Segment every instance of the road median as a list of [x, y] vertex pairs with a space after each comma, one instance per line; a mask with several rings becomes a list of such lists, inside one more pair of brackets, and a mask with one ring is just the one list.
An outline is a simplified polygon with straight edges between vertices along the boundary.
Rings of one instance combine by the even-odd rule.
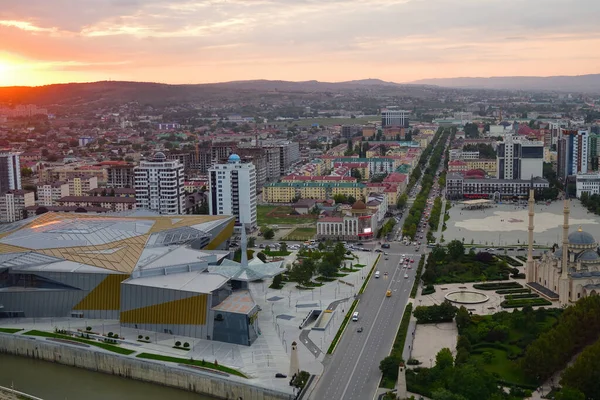
[[[359, 299], [355, 299], [352, 304], [345, 316], [339, 329], [334, 337], [332, 342], [327, 351], [327, 354], [333, 354], [346, 328], [351, 317], [359, 302]], [[381, 254], [379, 254], [373, 264], [358, 293], [359, 295], [363, 293], [369, 280], [371, 277], [379, 261]]]

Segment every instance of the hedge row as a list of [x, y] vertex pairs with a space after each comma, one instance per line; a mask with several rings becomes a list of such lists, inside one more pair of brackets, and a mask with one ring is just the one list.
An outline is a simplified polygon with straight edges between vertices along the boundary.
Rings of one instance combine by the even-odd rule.
[[535, 298], [531, 299], [505, 300], [500, 304], [502, 308], [513, 308], [529, 306], [549, 306], [553, 304], [551, 302], [542, 298]]
[[496, 294], [506, 295], [507, 294], [517, 294], [530, 293], [531, 291], [532, 290], [525, 288], [521, 288], [523, 289], [506, 289], [496, 290]]
[[528, 293], [524, 294], [511, 294], [505, 295], [505, 298], [508, 300], [524, 299], [531, 298], [539, 298], [539, 295], [534, 293]]
[[516, 267], [522, 267], [523, 265], [522, 263], [516, 260], [515, 260], [511, 257], [503, 255], [495, 255], [495, 257], [504, 261], [511, 266]]
[[495, 282], [497, 283], [475, 284], [473, 285], [474, 289], [485, 290], [489, 290], [510, 289], [522, 288], [524, 287], [520, 284], [516, 282]]

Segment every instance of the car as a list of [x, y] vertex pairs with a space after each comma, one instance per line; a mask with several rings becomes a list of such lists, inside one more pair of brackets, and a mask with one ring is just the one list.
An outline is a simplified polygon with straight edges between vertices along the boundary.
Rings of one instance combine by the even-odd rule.
[[386, 257], [388, 254], [387, 252], [383, 252], [383, 253]]
[[412, 267], [409, 263], [407, 266], [408, 269], [411, 269]]
[[375, 273], [375, 277], [377, 280], [380, 276], [380, 273], [381, 272], [377, 271]]
[[363, 332], [363, 327], [359, 327], [357, 330], [358, 334], [359, 333]]
[[386, 297], [391, 297], [392, 293], [391, 290], [387, 290], [386, 293]]
[[387, 270], [385, 273], [384, 271], [384, 275], [387, 276], [388, 274]]
[[409, 277], [409, 276], [406, 272], [404, 275], [405, 280], [406, 279], [410, 278]]
[[384, 252], [380, 249], [375, 249], [375, 252], [381, 253]]
[[385, 260], [389, 260], [389, 257], [385, 257]]
[[282, 373], [276, 373], [275, 376], [277, 378], [287, 378], [287, 375], [286, 375]]

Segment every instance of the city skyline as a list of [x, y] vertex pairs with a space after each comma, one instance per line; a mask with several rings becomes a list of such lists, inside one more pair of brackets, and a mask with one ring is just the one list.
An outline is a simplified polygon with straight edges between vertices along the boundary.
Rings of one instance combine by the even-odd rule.
[[594, 17], [600, 13], [600, 3], [589, 0], [514, 1], [402, 0], [333, 0], [329, 1], [237, 0], [156, 0], [141, 2], [133, 0], [92, 0], [82, 9], [75, 0], [54, 0], [51, 7], [43, 0], [22, 2], [7, 0], [0, 12], [0, 36], [11, 39], [0, 43], [0, 86], [24, 85], [31, 86], [58, 83], [109, 80], [128, 80], [173, 83], [205, 83], [252, 79], [343, 81], [373, 77], [400, 83], [421, 79], [472, 76], [539, 76], [588, 74], [598, 72], [600, 57], [589, 50], [600, 47], [600, 39]]

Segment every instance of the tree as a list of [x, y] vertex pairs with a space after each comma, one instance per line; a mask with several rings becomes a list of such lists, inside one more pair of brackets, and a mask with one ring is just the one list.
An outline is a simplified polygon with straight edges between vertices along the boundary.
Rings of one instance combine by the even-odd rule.
[[586, 399], [586, 395], [579, 390], [577, 389], [571, 388], [567, 386], [568, 387], [563, 387], [560, 391], [555, 394], [554, 399], [557, 400], [584, 400]]
[[[461, 306], [458, 310], [455, 317], [457, 328], [460, 334], [471, 322], [471, 318], [468, 310], [463, 306]], [[460, 340], [460, 335], [459, 338]]]
[[436, 368], [443, 370], [448, 369], [453, 367], [454, 363], [454, 358], [450, 349], [446, 348], [442, 348], [436, 355]]
[[[281, 287], [282, 283], [282, 274], [278, 274], [273, 277], [272, 287], [277, 288]], [[263, 253], [258, 253], [261, 254]]]
[[468, 363], [455, 367], [452, 375], [448, 383], [448, 389], [452, 392], [463, 396], [468, 399], [492, 399], [493, 394], [498, 393], [498, 388], [496, 378], [475, 365]]
[[398, 376], [400, 361], [399, 359], [393, 356], [386, 356], [380, 363], [379, 368], [383, 375], [390, 379], [397, 380]]
[[28, 167], [22, 167], [21, 169], [21, 173], [22, 177], [31, 177], [33, 173], [32, 169]]
[[280, 251], [285, 252], [287, 252], [288, 248], [287, 247], [287, 243], [285, 242], [281, 242], [280, 245]]
[[360, 172], [357, 168], [353, 168], [351, 171], [351, 176], [355, 178], [360, 181], [361, 179], [362, 181], [362, 176]]
[[600, 340], [598, 340], [592, 345], [587, 347], [582, 351], [573, 364], [564, 371], [561, 381], [561, 385], [572, 388], [584, 394], [587, 399], [600, 399], [600, 379], [597, 377], [600, 370]]
[[448, 254], [451, 259], [454, 260], [458, 260], [464, 256], [464, 247], [463, 243], [459, 240], [452, 240], [447, 246], [448, 250]]
[[443, 388], [441, 388], [433, 390], [431, 396], [432, 400], [467, 400], [464, 396], [458, 395], [451, 392]]
[[408, 195], [405, 193], [404, 193], [398, 197], [397, 204], [397, 208], [400, 209], [404, 208], [407, 203], [408, 199]]
[[269, 228], [263, 232], [263, 234], [264, 238], [268, 240], [272, 239], [275, 235], [274, 230], [270, 228]]
[[252, 248], [256, 246], [255, 245], [256, 238], [251, 236], [247, 240], [247, 246], [248, 248]]

